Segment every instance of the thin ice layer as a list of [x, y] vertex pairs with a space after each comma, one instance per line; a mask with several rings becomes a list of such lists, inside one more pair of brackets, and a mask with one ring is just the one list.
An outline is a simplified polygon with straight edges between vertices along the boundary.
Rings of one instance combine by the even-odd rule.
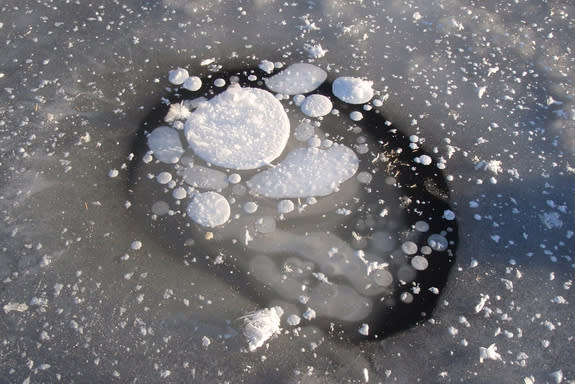
[[327, 78], [327, 73], [322, 69], [314, 65], [305, 63], [297, 63], [291, 65], [279, 73], [269, 78], [265, 79], [265, 83], [268, 88], [274, 92], [283, 94], [292, 95], [308, 93], [313, 91], [319, 87]]
[[153, 130], [147, 137], [149, 147], [152, 151], [157, 160], [164, 163], [173, 164], [177, 163], [184, 152], [179, 134], [176, 130], [166, 126], [162, 126]]
[[257, 168], [268, 164], [281, 154], [287, 142], [290, 132], [289, 119], [280, 102], [269, 92], [254, 88], [241, 88], [237, 86], [230, 86], [226, 91], [199, 105], [185, 123], [185, 135], [189, 145], [195, 153], [208, 163], [226, 168], [243, 170]]
[[248, 187], [260, 195], [273, 198], [297, 198], [315, 196], [325, 196], [337, 191], [341, 183], [352, 177], [358, 169], [359, 161], [356, 154], [348, 147], [336, 144], [328, 149], [310, 148], [298, 148], [291, 151], [283, 161], [277, 166], [261, 172], [247, 182]]

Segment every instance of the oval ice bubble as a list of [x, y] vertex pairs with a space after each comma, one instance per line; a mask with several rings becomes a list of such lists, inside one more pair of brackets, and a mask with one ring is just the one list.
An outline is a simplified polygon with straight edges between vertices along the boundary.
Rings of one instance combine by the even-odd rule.
[[314, 94], [305, 98], [300, 106], [302, 111], [306, 116], [313, 117], [321, 117], [326, 115], [330, 113], [333, 107], [332, 103], [328, 97], [322, 95]]
[[316, 148], [297, 148], [290, 152], [284, 160], [275, 167], [262, 171], [247, 182], [248, 187], [253, 191], [263, 196], [275, 198], [293, 198], [315, 196], [326, 196], [336, 191], [340, 184], [352, 177], [356, 172], [359, 165], [359, 161], [356, 154], [350, 149], [343, 145], [334, 145], [330, 148], [325, 150]]
[[179, 133], [174, 129], [166, 126], [162, 126], [153, 130], [147, 137], [148, 145], [155, 158], [161, 162], [171, 164], [177, 163], [184, 152]]
[[319, 87], [327, 78], [327, 73], [322, 69], [314, 65], [305, 63], [297, 63], [291, 65], [277, 74], [269, 78], [265, 79], [266, 86], [273, 92], [289, 95], [294, 95], [308, 93], [313, 91]]
[[219, 193], [209, 191], [211, 192], [200, 193], [195, 195], [186, 210], [188, 216], [194, 221], [202, 226], [211, 228], [219, 226], [227, 222], [230, 216], [230, 206], [226, 198]]
[[354, 77], [339, 77], [333, 82], [332, 87], [333, 94], [338, 98], [343, 101], [350, 104], [362, 104], [368, 102], [373, 97], [374, 93], [372, 86], [373, 82]]
[[281, 103], [269, 92], [259, 89], [230, 86], [226, 91], [199, 105], [185, 123], [185, 135], [191, 149], [202, 159], [211, 164], [226, 168], [241, 170], [254, 169], [267, 165], [281, 154], [287, 142], [290, 132], [290, 126], [288, 117]]
[[178, 69], [171, 70], [169, 73], [168, 78], [169, 82], [175, 85], [181, 85], [189, 76], [189, 74], [187, 70], [182, 68], [176, 68]]

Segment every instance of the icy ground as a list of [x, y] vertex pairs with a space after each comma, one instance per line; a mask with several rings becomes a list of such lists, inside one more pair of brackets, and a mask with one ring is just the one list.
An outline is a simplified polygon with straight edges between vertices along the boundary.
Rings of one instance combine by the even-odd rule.
[[[5, 0], [0, 7], [0, 35], [4, 46], [0, 58], [0, 282], [0, 381], [8, 383], [60, 382], [341, 383], [566, 383], [575, 382], [573, 296], [575, 272], [573, 202], [575, 163], [575, 108], [573, 99], [575, 6], [562, 1], [329, 1], [287, 2], [267, 0], [243, 1], [53, 1]], [[373, 80], [373, 87], [389, 96], [382, 107], [389, 119], [445, 163], [460, 232], [457, 264], [431, 322], [382, 341], [353, 346], [337, 342], [311, 328], [281, 335], [250, 354], [240, 330], [241, 317], [258, 307], [222, 282], [168, 254], [133, 219], [125, 190], [130, 146], [138, 125], [165, 89], [168, 70], [181, 66], [193, 72], [216, 69], [236, 56], [290, 62], [309, 61], [332, 72]]]

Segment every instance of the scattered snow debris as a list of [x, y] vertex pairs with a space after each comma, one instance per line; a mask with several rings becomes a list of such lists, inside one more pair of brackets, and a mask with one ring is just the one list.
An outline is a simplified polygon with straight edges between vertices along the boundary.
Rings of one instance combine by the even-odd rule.
[[501, 278], [500, 280], [503, 282], [507, 290], [511, 291], [512, 293], [513, 289], [513, 282], [507, 279]]
[[207, 336], [203, 336], [202, 339], [202, 346], [205, 348], [209, 347], [210, 343], [211, 345], [211, 340]]
[[12, 311], [19, 312], [24, 312], [28, 310], [28, 305], [24, 303], [20, 303], [10, 302], [3, 306], [4, 313], [8, 313]]
[[412, 14], [412, 18], [416, 21], [418, 21], [422, 19], [422, 15], [418, 12], [417, 11]]
[[185, 124], [185, 136], [190, 146], [196, 154], [208, 163], [226, 168], [242, 170], [253, 169], [267, 165], [282, 153], [290, 134], [290, 123], [282, 104], [269, 92], [255, 88], [242, 88], [238, 86], [230, 86], [227, 90], [215, 96], [208, 101], [201, 104], [187, 120]]
[[359, 161], [356, 154], [350, 149], [342, 145], [335, 144], [328, 149], [310, 148], [297, 148], [291, 151], [283, 161], [273, 168], [262, 171], [247, 182], [248, 187], [258, 194], [268, 197], [277, 198], [297, 198], [313, 196], [326, 196], [336, 191], [340, 184], [352, 177], [356, 172], [359, 165]]
[[481, 99], [483, 96], [487, 88], [487, 86], [480, 86], [482, 87], [477, 87], [476, 90], [478, 94], [478, 98]]
[[309, 44], [304, 44], [304, 49], [307, 53], [310, 58], [319, 58], [324, 57], [328, 50], [322, 48], [321, 44], [313, 44], [315, 45]]
[[499, 235], [492, 235], [490, 236], [493, 241], [497, 243], [499, 243], [499, 242], [501, 238]]
[[484, 347], [480, 347], [480, 357], [479, 359], [481, 363], [483, 363], [485, 359], [496, 360], [502, 360], [501, 355], [497, 352], [497, 348], [495, 343], [490, 345], [490, 346], [486, 348]]
[[560, 370], [550, 373], [551, 378], [553, 379], [556, 384], [560, 384], [563, 380], [563, 373], [561, 369]]
[[363, 374], [364, 382], [367, 383], [369, 382], [369, 372], [367, 368], [363, 368]]
[[482, 310], [489, 299], [489, 295], [484, 294], [480, 294], [480, 299], [479, 303], [475, 306], [474, 310], [476, 314], [480, 312]]
[[563, 296], [559, 295], [552, 299], [552, 303], [553, 302], [557, 304], [568, 304], [568, 302]]
[[475, 169], [482, 169], [488, 171], [492, 173], [497, 174], [501, 173], [503, 170], [501, 166], [501, 161], [497, 160], [492, 160], [488, 161], [482, 161], [478, 162], [475, 166]]
[[488, 69], [488, 71], [487, 76], [489, 77], [494, 74], [498, 72], [500, 68], [497, 66], [493, 67], [492, 67]]
[[251, 353], [260, 347], [272, 337], [280, 334], [281, 330], [280, 326], [281, 318], [284, 312], [282, 308], [278, 306], [270, 308], [266, 308], [252, 312], [240, 318], [243, 322], [243, 334], [246, 338], [248, 343], [248, 348]]
[[369, 334], [369, 325], [365, 323], [364, 322], [358, 330], [358, 334], [359, 333], [364, 336], [368, 336]]
[[267, 87], [274, 92], [289, 95], [305, 94], [313, 91], [319, 87], [327, 78], [327, 72], [320, 68], [314, 65], [305, 63], [297, 63], [289, 66], [284, 70], [273, 76], [264, 80]]
[[307, 309], [303, 314], [302, 316], [307, 320], [311, 320], [315, 318], [316, 317], [316, 313], [315, 310], [311, 309], [312, 308], [307, 308]]
[[338, 98], [343, 101], [350, 104], [362, 104], [370, 101], [374, 95], [374, 91], [372, 87], [373, 82], [354, 77], [339, 77], [333, 82], [332, 87], [333, 94]]
[[214, 63], [217, 60], [214, 58], [207, 58], [209, 59], [205, 59], [201, 60], [200, 65], [201, 66], [209, 66], [209, 65]]
[[169, 370], [163, 370], [160, 372], [160, 376], [163, 380], [164, 379], [170, 376], [171, 375], [171, 371]]
[[560, 228], [563, 226], [563, 222], [560, 218], [560, 214], [558, 212], [552, 211], [550, 212], [546, 212], [542, 214], [539, 216], [541, 221], [545, 226], [548, 229]]
[[223, 224], [229, 220], [231, 208], [226, 198], [217, 192], [208, 191], [203, 193], [197, 193], [187, 207], [186, 211], [189, 217], [197, 223], [205, 227], [213, 228]]
[[187, 70], [182, 68], [178, 68], [173, 70], [169, 71], [169, 77], [168, 75], [169, 82], [175, 85], [181, 85], [189, 76], [189, 74]]
[[143, 242], [135, 240], [137, 241], [133, 241], [130, 246], [132, 250], [137, 250], [141, 249], [142, 245], [142, 243]]

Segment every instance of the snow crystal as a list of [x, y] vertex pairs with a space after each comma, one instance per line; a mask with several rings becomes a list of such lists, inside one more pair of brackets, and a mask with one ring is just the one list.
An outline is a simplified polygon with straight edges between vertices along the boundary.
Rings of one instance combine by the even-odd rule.
[[327, 78], [327, 73], [322, 69], [314, 65], [305, 63], [297, 63], [289, 66], [284, 70], [277, 74], [269, 78], [265, 79], [265, 83], [268, 88], [274, 92], [290, 95], [305, 94], [317, 89]]
[[182, 68], [178, 68], [170, 71], [168, 76], [169, 82], [175, 85], [181, 85], [189, 76], [189, 74], [187, 70]]
[[315, 94], [307, 96], [301, 104], [301, 109], [304, 114], [310, 117], [320, 117], [329, 114], [333, 107], [332, 103], [328, 97], [322, 95]]
[[192, 201], [187, 208], [187, 213], [190, 218], [200, 225], [207, 227], [215, 227], [223, 224], [230, 218], [230, 206], [225, 197], [218, 193], [209, 191], [211, 192], [199, 193], [194, 196]]
[[268, 92], [260, 89], [231, 86], [226, 91], [199, 105], [185, 123], [185, 134], [189, 144], [196, 154], [209, 163], [230, 169], [254, 169], [268, 164], [282, 153], [290, 134], [289, 120], [280, 102]]
[[354, 77], [339, 77], [333, 82], [332, 89], [334, 95], [344, 102], [351, 104], [362, 104], [368, 102], [373, 97], [374, 93], [372, 86], [373, 82]]
[[278, 306], [270, 308], [266, 308], [252, 312], [240, 318], [243, 322], [243, 335], [247, 338], [249, 352], [252, 352], [264, 345], [272, 337], [280, 334], [281, 330], [280, 325], [281, 317], [284, 312], [282, 308]]
[[277, 198], [293, 198], [313, 196], [326, 196], [336, 191], [340, 184], [352, 177], [358, 169], [359, 161], [355, 153], [350, 149], [342, 145], [335, 145], [328, 149], [308, 148], [297, 148], [290, 152], [280, 164], [273, 168], [260, 172], [247, 182], [250, 189], [263, 196]]

